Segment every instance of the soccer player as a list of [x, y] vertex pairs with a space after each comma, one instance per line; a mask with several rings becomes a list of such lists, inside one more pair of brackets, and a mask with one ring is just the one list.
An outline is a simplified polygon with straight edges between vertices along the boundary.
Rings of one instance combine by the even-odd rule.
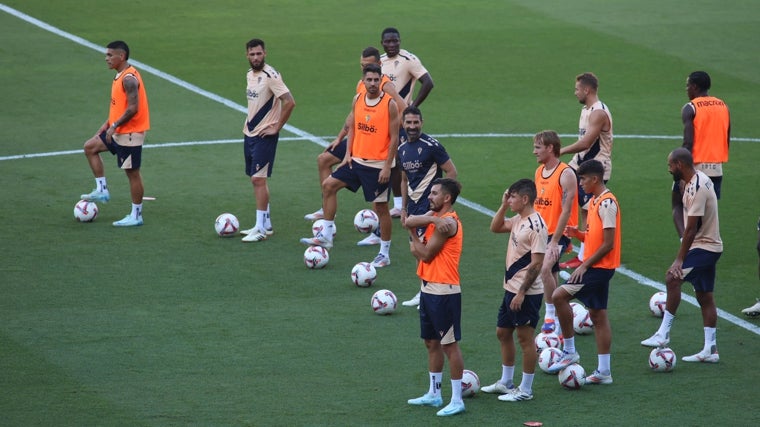
[[[333, 166], [337, 165], [344, 159], [346, 150], [348, 132], [352, 125], [349, 112], [343, 126], [336, 137], [317, 158], [318, 172], [320, 185], [329, 176], [332, 171]], [[400, 115], [406, 105], [405, 101], [400, 96], [395, 86], [387, 76], [383, 75], [380, 86], [380, 90], [392, 97], [396, 101]], [[362, 70], [367, 64], [381, 64], [380, 59], [380, 53], [378, 49], [374, 47], [367, 47], [362, 52], [360, 60], [360, 65]], [[358, 243], [361, 247], [370, 244], [380, 244], [379, 231], [376, 237], [374, 233]], [[313, 221], [324, 218], [324, 212], [321, 207], [320, 209], [310, 214], [304, 215], [306, 220]], [[366, 89], [362, 80], [360, 79], [357, 84], [355, 94], [366, 94]]]
[[558, 363], [550, 368], [550, 372], [557, 372], [574, 363], [578, 362], [580, 357], [575, 348], [572, 309], [569, 304], [570, 300], [576, 298], [585, 304], [589, 311], [593, 323], [598, 356], [598, 368], [584, 379], [584, 384], [611, 384], [613, 380], [611, 375], [610, 356], [612, 333], [607, 314], [607, 306], [610, 281], [620, 263], [621, 245], [621, 213], [617, 200], [606, 186], [604, 180], [605, 170], [603, 164], [597, 160], [588, 160], [581, 164], [577, 171], [584, 193], [592, 195], [589, 205], [586, 231], [580, 231], [577, 227], [567, 226], [566, 233], [571, 237], [575, 237], [585, 243], [588, 255], [573, 272], [567, 281], [556, 289], [553, 295], [557, 313], [561, 324], [564, 336], [564, 354]]
[[278, 72], [270, 65], [265, 63], [266, 55], [264, 40], [254, 38], [246, 44], [247, 57], [251, 67], [246, 74], [247, 85], [248, 113], [243, 127], [245, 170], [252, 183], [256, 207], [256, 221], [254, 227], [241, 231], [243, 242], [259, 242], [267, 239], [273, 232], [270, 216], [268, 179], [272, 173], [280, 131], [287, 122], [295, 106], [294, 99]]
[[[742, 310], [742, 313], [750, 317], [755, 317], [760, 315], [760, 298], [758, 298], [753, 306], [751, 306]], [[760, 219], [758, 219], [758, 223], [757, 227], [758, 233], [757, 249], [758, 255], [758, 276], [760, 279]]]
[[714, 289], [717, 263], [723, 251], [723, 246], [719, 230], [718, 203], [713, 183], [706, 174], [696, 169], [692, 155], [686, 148], [681, 147], [672, 151], [668, 157], [668, 169], [677, 185], [673, 191], [679, 191], [682, 196], [678, 205], [674, 206], [673, 215], [682, 215], [685, 227], [681, 236], [681, 243], [675, 259], [666, 273], [667, 299], [663, 319], [657, 333], [640, 343], [645, 346], [655, 347], [668, 345], [670, 340], [669, 334], [681, 299], [681, 286], [685, 280], [693, 285], [696, 297], [701, 309], [704, 329], [704, 347], [699, 353], [681, 358], [687, 362], [719, 363], [716, 335], [717, 311], [713, 293]]
[[[412, 106], [404, 110], [402, 118], [402, 124], [408, 139], [399, 146], [398, 155], [402, 171], [402, 191], [403, 199], [401, 221], [404, 226], [408, 215], [423, 215], [429, 211], [429, 202], [428, 197], [434, 180], [442, 177], [444, 172], [447, 178], [456, 179], [457, 175], [456, 167], [443, 146], [439, 141], [422, 132], [423, 122], [422, 112], [416, 107]], [[402, 302], [403, 306], [418, 306], [420, 299], [419, 291], [412, 299]], [[425, 228], [418, 228], [418, 236], [422, 236]]]
[[[612, 165], [611, 160], [613, 141], [613, 124], [610, 109], [598, 98], [598, 79], [593, 73], [587, 72], [576, 76], [575, 90], [574, 95], [583, 106], [579, 121], [579, 139], [571, 145], [561, 148], [560, 155], [575, 153], [568, 165], [577, 171], [580, 164], [591, 159], [595, 159], [601, 162], [605, 168], [604, 179], [605, 185], [610, 178]], [[592, 196], [584, 192], [580, 183], [578, 189], [578, 202], [581, 208], [581, 219], [578, 227], [584, 227], [589, 203]], [[575, 268], [581, 264], [584, 254], [584, 245], [581, 244], [578, 256], [559, 265], [562, 268]]]
[[368, 64], [363, 71], [363, 80], [366, 90], [366, 94], [358, 94], [354, 97], [353, 108], [350, 118], [353, 126], [349, 129], [347, 150], [343, 162], [322, 184], [325, 228], [313, 238], [301, 238], [301, 242], [307, 245], [315, 245], [331, 248], [333, 243], [335, 214], [337, 209], [337, 192], [343, 188], [356, 192], [360, 186], [363, 189], [365, 200], [373, 203], [373, 210], [378, 214], [381, 230], [381, 244], [380, 252], [371, 264], [377, 268], [391, 264], [389, 254], [392, 226], [388, 205], [390, 170], [396, 160], [398, 145], [399, 114], [396, 103], [391, 97], [380, 90], [382, 75], [381, 68], [376, 64]]
[[549, 240], [541, 272], [541, 281], [543, 282], [546, 307], [542, 332], [561, 332], [555, 319], [556, 314], [553, 302], [553, 293], [559, 281], [559, 256], [566, 251], [571, 243], [569, 238], [563, 234], [567, 226], [577, 226], [578, 214], [577, 178], [573, 169], [560, 160], [561, 141], [556, 131], [546, 130], [536, 134], [533, 139], [533, 152], [539, 165], [535, 172], [535, 181], [537, 192], [534, 208], [546, 222], [549, 235]]
[[[381, 57], [382, 69], [384, 74], [388, 76], [395, 85], [400, 95], [405, 101], [404, 107], [411, 106], [419, 107], [427, 97], [433, 88], [434, 84], [429, 72], [415, 55], [401, 48], [400, 32], [395, 28], [389, 27], [383, 30], [381, 34], [381, 43], [385, 52]], [[400, 217], [403, 203], [400, 169], [396, 168], [392, 172], [391, 181], [394, 198], [394, 206], [390, 213], [394, 217]], [[414, 88], [417, 81], [421, 84], [416, 97], [414, 97]], [[405, 137], [402, 133], [400, 137], [403, 141]]]
[[117, 166], [124, 170], [129, 181], [132, 204], [131, 213], [112, 224], [117, 227], [138, 226], [143, 225], [142, 208], [144, 189], [140, 172], [142, 147], [146, 133], [150, 128], [148, 100], [144, 84], [139, 72], [129, 62], [129, 46], [123, 41], [113, 41], [106, 46], [105, 60], [109, 68], [118, 72], [112, 82], [110, 107], [108, 118], [93, 136], [84, 143], [84, 152], [96, 181], [96, 188], [90, 193], [79, 196], [84, 200], [100, 202], [109, 202], [110, 196], [100, 153], [108, 151], [117, 156]]
[[710, 77], [705, 71], [694, 71], [687, 77], [686, 88], [687, 95], [690, 101], [684, 105], [681, 112], [684, 129], [683, 134], [683, 147], [691, 151], [696, 169], [706, 174], [713, 182], [716, 195], [720, 200], [722, 178], [723, 174], [722, 164], [728, 161], [728, 156], [731, 126], [729, 109], [721, 99], [707, 95], [712, 83]]
[[[421, 337], [427, 349], [430, 383], [428, 392], [421, 397], [408, 400], [409, 405], [440, 407], [443, 402], [441, 394], [442, 371], [444, 366], [444, 359], [448, 359], [452, 390], [452, 396], [449, 404], [438, 412], [437, 416], [451, 416], [465, 411], [465, 406], [461, 395], [464, 364], [462, 354], [458, 342], [461, 338], [461, 295], [459, 265], [462, 250], [463, 234], [462, 224], [452, 206], [455, 202], [461, 190], [461, 185], [455, 180], [448, 178], [441, 178], [434, 182], [429, 195], [430, 211], [423, 215], [411, 215], [406, 218], [406, 223], [409, 233], [411, 253], [418, 259], [417, 275], [421, 280], [421, 298], [419, 310]], [[416, 228], [425, 227], [424, 239], [419, 239]]]
[[[548, 233], [547, 226], [542, 217], [534, 208], [537, 192], [535, 183], [529, 179], [521, 179], [513, 184], [504, 192], [501, 205], [493, 217], [490, 228], [493, 233], [511, 233], [507, 245], [506, 264], [503, 286], [505, 290], [497, 318], [496, 335], [500, 343], [502, 367], [502, 374], [500, 380], [493, 384], [482, 388], [484, 393], [500, 393], [499, 400], [513, 402], [533, 399], [532, 386], [537, 358], [534, 340], [534, 332], [538, 323], [540, 310], [544, 291], [540, 274], [547, 249]], [[522, 379], [519, 387], [514, 387], [513, 378], [516, 352], [514, 338], [515, 330], [523, 354], [522, 365]], [[510, 218], [505, 217], [507, 209], [517, 214]]]

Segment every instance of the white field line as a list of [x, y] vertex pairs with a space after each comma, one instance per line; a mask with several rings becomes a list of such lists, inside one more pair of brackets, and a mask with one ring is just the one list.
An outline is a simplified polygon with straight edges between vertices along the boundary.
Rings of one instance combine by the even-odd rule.
[[[210, 92], [134, 59], [129, 61], [142, 70], [161, 78], [199, 95], [220, 103], [244, 114], [248, 111], [246, 107]], [[0, 3], [0, 10], [29, 23], [80, 45], [104, 53], [105, 48], [62, 30]], [[298, 136], [298, 138], [282, 138], [282, 140], [307, 140], [324, 147], [330, 138], [316, 136], [287, 124], [283, 129]], [[665, 285], [621, 266], [617, 271], [643, 285], [651, 287], [661, 291], [665, 290]], [[718, 315], [723, 319], [760, 336], [760, 327], [737, 317], [718, 308]], [[486, 133], [482, 134], [455, 134], [435, 135], [442, 138], [473, 137], [490, 138], [494, 137], [511, 138], [529, 138], [534, 135], [529, 133], [519, 134]], [[235, 143], [239, 140], [180, 142], [161, 144], [147, 144], [146, 148], [170, 147], [194, 145]], [[0, 161], [81, 153], [81, 149], [48, 153], [28, 154], [0, 157]], [[494, 216], [495, 212], [481, 205], [463, 198], [458, 198], [459, 203], [476, 211], [488, 216]], [[616, 135], [616, 139], [681, 139], [681, 136], [655, 135]], [[682, 299], [692, 305], [698, 306], [696, 299], [688, 295], [682, 294]], [[731, 138], [735, 141], [760, 142], [759, 138]], [[574, 133], [561, 136], [574, 137]]]

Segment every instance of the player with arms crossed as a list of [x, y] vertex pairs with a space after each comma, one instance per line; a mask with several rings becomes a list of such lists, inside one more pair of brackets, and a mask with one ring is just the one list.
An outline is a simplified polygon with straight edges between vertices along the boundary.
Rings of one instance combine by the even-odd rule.
[[253, 187], [256, 204], [256, 221], [253, 228], [241, 231], [243, 242], [256, 242], [266, 240], [273, 232], [270, 216], [268, 179], [272, 174], [279, 134], [289, 118], [295, 106], [294, 99], [278, 72], [270, 65], [265, 62], [266, 57], [265, 42], [260, 39], [252, 39], [246, 45], [247, 57], [251, 67], [246, 74], [247, 85], [248, 113], [243, 127], [245, 168]]
[[[409, 231], [411, 252], [418, 261], [417, 274], [421, 281], [421, 299], [419, 309], [421, 336], [427, 349], [430, 384], [428, 392], [421, 397], [408, 400], [409, 405], [440, 407], [443, 402], [441, 394], [442, 371], [444, 366], [444, 358], [448, 359], [451, 379], [452, 395], [450, 403], [438, 412], [437, 416], [451, 416], [465, 411], [465, 406], [461, 396], [464, 362], [458, 342], [461, 338], [461, 294], [459, 270], [463, 239], [462, 224], [452, 206], [455, 202], [461, 190], [461, 185], [453, 179], [443, 178], [434, 182], [429, 195], [430, 211], [424, 215], [413, 215], [406, 218], [406, 225]], [[423, 239], [419, 239], [416, 228], [425, 227]]]
[[564, 353], [562, 359], [549, 369], [550, 372], [557, 372], [574, 363], [578, 362], [580, 357], [575, 348], [572, 309], [568, 303], [575, 297], [586, 305], [594, 325], [594, 332], [598, 356], [598, 368], [584, 379], [584, 384], [611, 384], [613, 381], [611, 373], [610, 356], [612, 334], [607, 312], [609, 286], [616, 269], [620, 264], [621, 244], [621, 212], [616, 198], [605, 185], [604, 180], [605, 169], [601, 162], [594, 160], [589, 160], [581, 164], [577, 172], [584, 192], [592, 195], [589, 205], [586, 231], [581, 231], [576, 227], [568, 226], [566, 232], [570, 237], [575, 237], [585, 243], [588, 255], [574, 271], [566, 282], [555, 290], [553, 297], [564, 335]]
[[144, 83], [138, 71], [129, 62], [129, 47], [124, 41], [115, 41], [108, 44], [106, 50], [106, 62], [109, 68], [117, 71], [112, 84], [109, 116], [93, 137], [84, 143], [84, 152], [96, 181], [96, 187], [91, 193], [80, 195], [83, 200], [102, 202], [109, 202], [110, 196], [100, 153], [108, 151], [117, 156], [117, 166], [124, 170], [129, 181], [132, 204], [132, 211], [121, 220], [112, 223], [115, 227], [138, 226], [143, 225], [142, 208], [144, 188], [140, 172], [142, 148], [146, 133], [150, 128], [148, 101]]
[[335, 214], [337, 210], [337, 192], [343, 188], [356, 192], [361, 187], [364, 193], [366, 201], [373, 203], [373, 209], [378, 215], [382, 231], [380, 252], [371, 264], [377, 268], [389, 265], [392, 223], [388, 207], [388, 186], [391, 168], [394, 164], [397, 155], [398, 143], [399, 116], [396, 103], [391, 97], [380, 90], [382, 75], [380, 67], [375, 64], [368, 64], [363, 71], [363, 81], [367, 91], [364, 95], [357, 94], [354, 98], [351, 119], [352, 125], [348, 135], [348, 144], [344, 160], [341, 164], [322, 184], [325, 227], [316, 237], [303, 238], [299, 241], [307, 245], [315, 245], [331, 248], [333, 244]]
[[[337, 165], [344, 159], [347, 145], [347, 137], [349, 130], [353, 124], [351, 120], [351, 112], [349, 112], [343, 126], [336, 137], [317, 158], [317, 162], [320, 186], [332, 171], [333, 166]], [[400, 114], [407, 103], [399, 95], [394, 85], [387, 76], [383, 75], [380, 86], [380, 90], [390, 96], [395, 100]], [[367, 64], [381, 64], [380, 59], [380, 53], [378, 49], [374, 47], [367, 47], [362, 52], [360, 60], [360, 64], [362, 71]], [[313, 221], [324, 218], [324, 212], [321, 207], [320, 209], [310, 214], [304, 215], [306, 220]], [[359, 80], [357, 84], [355, 94], [362, 95], [366, 93], [366, 89], [363, 80]], [[359, 245], [363, 245], [364, 240], [359, 242]]]
[[563, 234], [566, 226], [577, 226], [578, 214], [577, 178], [573, 169], [560, 160], [561, 141], [556, 131], [546, 130], [536, 134], [533, 139], [533, 153], [540, 165], [535, 172], [535, 182], [537, 190], [537, 195], [535, 199], [534, 208], [546, 222], [549, 235], [549, 240], [541, 272], [541, 280], [543, 284], [546, 308], [542, 332], [561, 332], [555, 319], [556, 314], [553, 302], [553, 293], [559, 281], [559, 256], [565, 252], [571, 243], [569, 238]]
[[716, 335], [717, 311], [713, 295], [716, 275], [716, 266], [723, 250], [719, 229], [718, 204], [713, 182], [707, 175], [695, 168], [692, 155], [686, 148], [680, 147], [671, 152], [668, 157], [668, 169], [677, 185], [673, 191], [677, 191], [683, 196], [672, 200], [681, 202], [673, 208], [673, 215], [683, 215], [684, 230], [677, 229], [681, 238], [681, 243], [675, 259], [666, 273], [667, 296], [666, 307], [660, 327], [654, 335], [640, 343], [645, 346], [652, 347], [667, 346], [670, 340], [669, 334], [681, 299], [681, 286], [685, 280], [690, 282], [694, 288], [696, 297], [701, 309], [704, 329], [704, 347], [699, 353], [681, 358], [687, 362], [719, 363]]
[[[537, 194], [535, 183], [528, 179], [521, 179], [513, 184], [504, 192], [501, 205], [493, 217], [490, 228], [493, 233], [510, 233], [507, 245], [506, 265], [503, 283], [504, 293], [497, 319], [496, 335], [500, 343], [502, 366], [502, 375], [500, 380], [493, 384], [482, 388], [484, 393], [500, 393], [499, 400], [513, 402], [533, 399], [532, 387], [537, 359], [534, 337], [534, 332], [538, 324], [542, 299], [544, 291], [540, 275], [547, 247], [548, 233], [546, 224], [540, 214], [533, 209]], [[523, 353], [522, 368], [522, 378], [520, 386], [515, 389], [513, 381], [516, 349], [513, 335], [515, 331]], [[507, 209], [517, 214], [509, 219], [505, 217]]]
[[[611, 176], [612, 163], [611, 158], [613, 142], [613, 124], [610, 109], [598, 98], [598, 79], [593, 73], [587, 72], [576, 76], [574, 95], [583, 106], [579, 121], [579, 139], [571, 145], [561, 148], [560, 155], [575, 153], [568, 165], [577, 171], [582, 162], [593, 159], [598, 160], [604, 167], [604, 183], [606, 184]], [[579, 227], [585, 226], [585, 220], [588, 210], [588, 204], [592, 196], [584, 192], [580, 183], [578, 189], [578, 202], [581, 208], [581, 216]], [[584, 245], [581, 244], [578, 256], [559, 265], [562, 268], [575, 268], [581, 264], [584, 254]]]
[[[402, 190], [403, 200], [401, 218], [401, 222], [404, 227], [408, 215], [425, 215], [429, 209], [429, 194], [434, 181], [445, 173], [447, 178], [456, 179], [457, 175], [456, 167], [443, 146], [438, 140], [422, 132], [423, 122], [422, 112], [416, 107], [412, 106], [404, 110], [402, 118], [402, 124], [408, 139], [399, 146], [399, 160], [402, 170]], [[418, 306], [420, 295], [419, 291], [412, 299], [403, 302], [403, 306]], [[422, 236], [425, 228], [417, 228], [418, 236]]]

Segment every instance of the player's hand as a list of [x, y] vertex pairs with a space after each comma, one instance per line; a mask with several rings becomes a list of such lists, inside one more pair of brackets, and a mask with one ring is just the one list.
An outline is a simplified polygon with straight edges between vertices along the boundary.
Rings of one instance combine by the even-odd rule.
[[546, 251], [546, 255], [545, 255], [552, 264], [556, 262], [559, 258], [559, 256], [560, 248], [558, 244], [551, 242], [549, 243], [548, 243]]
[[406, 223], [407, 214], [405, 209], [401, 209], [400, 220], [401, 224], [403, 228], [407, 228], [405, 223]]
[[109, 143], [113, 143], [113, 135], [115, 132], [115, 128], [114, 128], [111, 126], [110, 125], [106, 131], [106, 141]]
[[675, 260], [671, 265], [668, 270], [666, 274], [666, 281], [671, 278], [675, 278], [683, 281], [683, 271], [682, 267], [683, 261]]
[[510, 308], [513, 312], [517, 312], [521, 310], [521, 307], [523, 303], [525, 295], [521, 292], [518, 292], [513, 298], [510, 303]]
[[582, 232], [578, 230], [578, 227], [572, 226], [566, 226], [564, 231], [564, 235], [565, 235], [572, 238], [572, 237], [579, 238], [580, 235], [582, 235]]
[[325, 151], [330, 151], [336, 148], [339, 144], [341, 140], [342, 139], [336, 138], [335, 140], [328, 145], [325, 149]]
[[582, 283], [583, 276], [588, 268], [583, 264], [580, 265], [582, 266], [580, 266], [574, 270], [570, 277], [567, 281], [567, 283]]
[[386, 165], [381, 169], [381, 170], [378, 177], [378, 182], [382, 184], [389, 182], [390, 176], [390, 167]]

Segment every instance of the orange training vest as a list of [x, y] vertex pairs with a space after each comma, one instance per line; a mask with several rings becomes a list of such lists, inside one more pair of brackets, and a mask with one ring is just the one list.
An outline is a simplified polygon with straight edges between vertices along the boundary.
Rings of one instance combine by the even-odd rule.
[[[460, 286], [460, 278], [458, 268], [462, 251], [463, 235], [462, 224], [455, 211], [451, 211], [441, 216], [444, 217], [453, 217], [457, 223], [457, 230], [455, 235], [447, 239], [440, 251], [429, 263], [418, 261], [417, 274], [419, 278], [428, 282]], [[426, 229], [424, 236], [426, 243], [433, 234], [435, 229], [434, 224], [429, 224]]]
[[707, 96], [694, 98], [691, 102], [695, 110], [695, 115], [693, 120], [694, 130], [694, 140], [692, 150], [694, 164], [707, 163], [723, 163], [728, 161], [728, 132], [730, 124], [730, 117], [728, 108], [723, 101], [715, 97]]
[[616, 268], [620, 265], [621, 247], [621, 214], [620, 207], [615, 196], [608, 191], [598, 197], [594, 196], [590, 202], [587, 218], [587, 229], [584, 241], [585, 248], [584, 251], [586, 258], [596, 252], [603, 242], [603, 225], [599, 213], [599, 208], [607, 200], [613, 200], [618, 207], [616, 218], [615, 235], [612, 249], [600, 260], [591, 267], [597, 268], [612, 269]]
[[374, 106], [366, 106], [366, 95], [359, 95], [354, 105], [354, 137], [351, 155], [362, 159], [371, 160], [387, 160], [391, 140], [389, 128], [390, 128], [390, 121], [389, 104], [392, 98], [383, 92], [378, 104]]
[[116, 128], [115, 132], [121, 134], [137, 132], [144, 132], [150, 129], [150, 121], [149, 116], [148, 101], [143, 81], [139, 73], [134, 67], [130, 65], [117, 76], [113, 79], [111, 94], [111, 103], [109, 113], [109, 124], [112, 124], [122, 116], [128, 107], [128, 103], [127, 94], [123, 86], [123, 80], [128, 75], [134, 76], [138, 82], [138, 109], [136, 114], [127, 122]]
[[[566, 163], [560, 162], [559, 164], [548, 178], [543, 178], [544, 165], [539, 166], [535, 173], [535, 181], [537, 189], [537, 197], [534, 203], [534, 209], [539, 213], [546, 223], [548, 234], [552, 235], [557, 232], [556, 228], [560, 217], [562, 213], [562, 188], [560, 184], [560, 178], [565, 169], [570, 168]], [[572, 205], [570, 216], [567, 223], [568, 226], [576, 226], [578, 223], [578, 197], [576, 192]], [[559, 230], [560, 233], [564, 233], [564, 230]]]

